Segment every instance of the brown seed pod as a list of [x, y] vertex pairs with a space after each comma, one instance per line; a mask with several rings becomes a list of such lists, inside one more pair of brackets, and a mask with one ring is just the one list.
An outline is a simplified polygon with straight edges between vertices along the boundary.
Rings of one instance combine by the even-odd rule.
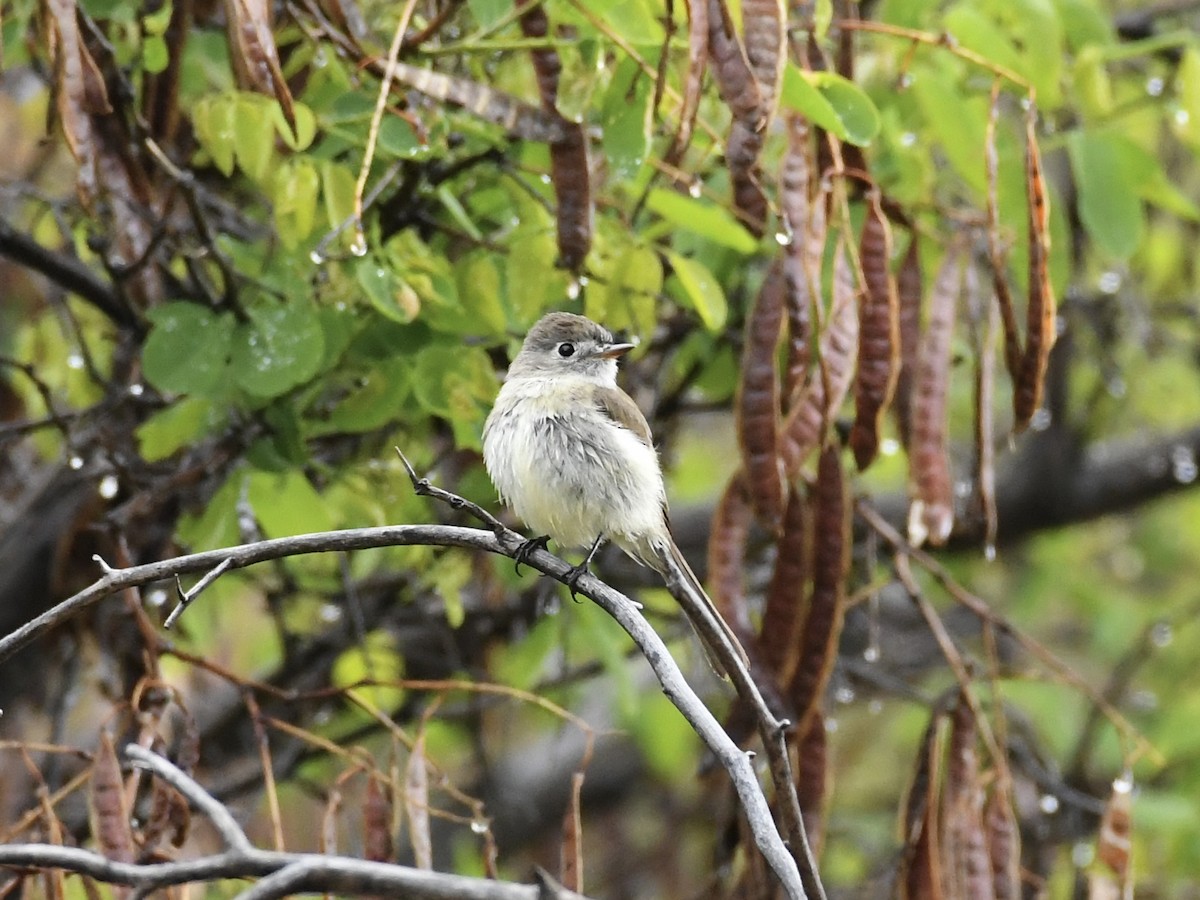
[[899, 366], [899, 309], [897, 287], [890, 270], [891, 231], [881, 206], [878, 191], [870, 195], [861, 235], [859, 254], [865, 288], [860, 294], [858, 355], [855, 388], [856, 414], [849, 441], [859, 471], [866, 469], [877, 455], [883, 415], [893, 397]]

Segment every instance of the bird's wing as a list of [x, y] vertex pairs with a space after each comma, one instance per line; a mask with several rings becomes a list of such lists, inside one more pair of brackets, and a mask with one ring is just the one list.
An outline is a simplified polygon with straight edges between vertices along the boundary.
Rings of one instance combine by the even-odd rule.
[[638, 437], [647, 446], [653, 448], [652, 435], [647, 421], [633, 400], [624, 391], [617, 387], [596, 387], [594, 394], [595, 404], [600, 411], [618, 425], [628, 430]]

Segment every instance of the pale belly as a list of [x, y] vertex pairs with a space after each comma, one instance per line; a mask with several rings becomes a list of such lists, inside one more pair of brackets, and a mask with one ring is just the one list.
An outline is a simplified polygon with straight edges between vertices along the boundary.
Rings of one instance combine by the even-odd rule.
[[625, 546], [641, 544], [643, 536], [659, 534], [663, 529], [664, 489], [656, 453], [633, 434], [591, 407], [551, 411], [544, 397], [506, 396], [503, 390], [484, 433], [484, 462], [503, 500], [536, 534], [547, 534], [562, 548], [587, 548], [599, 535]]

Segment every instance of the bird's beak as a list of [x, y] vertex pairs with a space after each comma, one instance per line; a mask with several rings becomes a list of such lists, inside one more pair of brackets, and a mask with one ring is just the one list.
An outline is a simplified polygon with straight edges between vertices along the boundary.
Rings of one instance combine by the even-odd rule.
[[602, 348], [597, 355], [601, 358], [608, 359], [614, 359], [622, 356], [636, 347], [636, 343], [617, 343], [610, 344]]

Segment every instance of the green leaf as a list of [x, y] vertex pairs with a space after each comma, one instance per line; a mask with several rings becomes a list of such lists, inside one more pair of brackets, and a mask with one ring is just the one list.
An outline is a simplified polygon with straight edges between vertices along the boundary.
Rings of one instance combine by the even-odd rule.
[[270, 111], [269, 121], [273, 123], [276, 131], [285, 144], [292, 150], [298, 152], [306, 150], [315, 138], [316, 130], [316, 120], [311, 108], [300, 102], [293, 102], [293, 114], [295, 122], [295, 132], [284, 115], [282, 108], [277, 100], [267, 100], [267, 107]]
[[500, 337], [504, 335], [507, 327], [506, 315], [502, 302], [501, 274], [498, 268], [495, 254], [489, 251], [481, 250], [470, 253], [454, 270], [458, 284], [458, 293], [473, 315], [472, 333]]
[[811, 78], [814, 85], [828, 103], [843, 126], [847, 142], [861, 146], [868, 146], [880, 130], [879, 112], [867, 94], [855, 83], [833, 72], [823, 71], [812, 73], [804, 73], [806, 78]]
[[465, 611], [462, 594], [463, 590], [474, 578], [474, 567], [469, 556], [461, 553], [445, 553], [438, 558], [437, 564], [426, 569], [421, 579], [422, 584], [433, 589], [443, 600], [447, 623], [453, 628], [459, 628], [465, 620]]
[[1057, 109], [1062, 103], [1061, 81], [1064, 64], [1064, 28], [1058, 12], [1050, 0], [991, 0], [995, 16], [1004, 28], [1011, 33], [1014, 44], [1021, 48], [1021, 63], [1017, 71], [1026, 77], [1035, 87], [1039, 107], [1044, 110]]
[[236, 140], [236, 119], [237, 115], [236, 96], [232, 94], [207, 95], [197, 105], [193, 113], [193, 121], [199, 141], [211, 157], [218, 170], [227, 177], [233, 174], [234, 168]]
[[707, 329], [713, 332], [719, 331], [724, 327], [728, 313], [728, 306], [724, 292], [714, 276], [702, 263], [669, 250], [665, 252], [675, 274], [675, 281], [682, 290], [682, 294], [675, 292], [677, 297], [696, 312]]
[[442, 184], [436, 189], [437, 196], [455, 223], [474, 241], [483, 242], [484, 238], [482, 233], [469, 215], [459, 199], [447, 184]]
[[879, 112], [867, 94], [853, 82], [833, 72], [808, 72], [789, 62], [785, 69], [779, 102], [785, 107], [800, 112], [814, 124], [853, 144], [867, 146], [881, 129]]
[[813, 35], [819, 42], [824, 40], [827, 34], [833, 18], [833, 5], [832, 0], [816, 0], [813, 15]]
[[1061, 21], [1070, 25], [1064, 30], [1068, 48], [1076, 53], [1089, 45], [1110, 45], [1116, 43], [1112, 22], [1092, 0], [1056, 0], [1056, 4]]
[[490, 28], [500, 22], [502, 18], [512, 10], [512, 4], [507, 0], [468, 0], [468, 6], [477, 24], [482, 28]]
[[605, 96], [601, 122], [604, 152], [610, 175], [615, 179], [633, 179], [645, 160], [650, 148], [649, 107], [652, 98], [651, 81], [643, 76], [635, 61], [626, 57], [617, 67]]
[[[368, 633], [362, 643], [343, 652], [334, 663], [331, 673], [331, 680], [336, 687], [347, 688], [364, 681], [397, 682], [403, 679], [405, 670], [403, 657], [400, 653], [396, 637], [388, 631], [376, 630]], [[374, 710], [385, 711], [399, 708], [405, 693], [403, 687], [379, 686], [353, 688], [353, 694]]]
[[206, 395], [215, 392], [225, 379], [228, 367], [234, 328], [233, 318], [227, 314], [219, 315], [195, 303], [172, 302], [148, 311], [148, 316], [153, 326], [142, 351], [142, 364], [147, 380], [159, 390], [170, 393]]
[[1115, 139], [1132, 182], [1136, 184], [1139, 196], [1144, 200], [1176, 215], [1194, 221], [1200, 220], [1200, 207], [1190, 195], [1181, 190], [1166, 171], [1161, 158], [1123, 135], [1115, 135]]
[[300, 470], [291, 469], [280, 473], [252, 471], [246, 476], [246, 496], [256, 519], [266, 537], [275, 538], [305, 533], [328, 531], [334, 527], [334, 521], [327, 504]]
[[556, 616], [544, 616], [518, 639], [498, 643], [489, 659], [489, 668], [492, 678], [498, 683], [508, 685], [521, 690], [531, 689], [541, 681], [552, 653], [562, 650], [562, 619]]
[[497, 389], [495, 373], [486, 351], [479, 347], [458, 347], [435, 343], [423, 349], [417, 355], [412, 383], [414, 394], [421, 406], [431, 413], [447, 420], [452, 427], [457, 445], [478, 450], [483, 423]]
[[[466, 397], [479, 403], [491, 400], [495, 396], [496, 382], [493, 367], [486, 351], [479, 347], [456, 347], [443, 344], [431, 344], [417, 354], [413, 379], [413, 389], [418, 400], [429, 412], [445, 417], [451, 417], [460, 410], [455, 409], [456, 400]], [[460, 397], [454, 396], [459, 389], [463, 392]]]
[[165, 34], [173, 13], [173, 3], [168, 1], [155, 11], [142, 17], [142, 27], [147, 34], [161, 36]]
[[779, 100], [782, 106], [802, 114], [813, 124], [844, 140], [848, 137], [846, 128], [830, 103], [809, 79], [806, 73], [793, 63], [788, 63], [785, 68]]
[[358, 433], [377, 430], [402, 417], [410, 401], [412, 375], [410, 362], [402, 357], [379, 361], [376, 367], [355, 377], [353, 385], [332, 411], [317, 423], [308, 423], [306, 434], [310, 436], [343, 433]]
[[354, 211], [354, 194], [356, 183], [356, 176], [345, 166], [325, 159], [320, 165], [322, 188], [322, 196], [330, 228], [336, 228], [352, 216]]
[[[665, 34], [658, 17], [660, 13], [656, 4], [652, 4], [645, 0], [589, 0], [588, 8], [600, 16], [607, 28], [633, 46], [652, 47], [656, 49], [662, 46]], [[584, 24], [590, 28], [590, 24], [584, 20]]]
[[293, 249], [312, 233], [315, 222], [320, 180], [316, 167], [307, 157], [298, 157], [286, 162], [277, 172], [273, 182], [274, 218], [277, 232], [282, 243], [289, 249]]
[[613, 223], [603, 223], [597, 230], [591, 268], [596, 277], [589, 280], [584, 293], [584, 314], [616, 331], [623, 330], [640, 335], [650, 335], [655, 328], [657, 303], [663, 287], [664, 277], [662, 259], [655, 250], [638, 241], [628, 230]]
[[420, 311], [421, 302], [412, 286], [397, 275], [383, 262], [373, 256], [358, 259], [355, 266], [356, 278], [374, 307], [388, 318], [402, 324], [406, 324], [412, 321]]
[[232, 374], [238, 386], [255, 397], [268, 398], [280, 396], [315, 375], [321, 364], [324, 346], [324, 337], [317, 317], [309, 302], [301, 300], [290, 304], [262, 305], [247, 310], [249, 321], [238, 326], [233, 345]]
[[987, 115], [986, 98], [966, 99], [959, 90], [955, 67], [923, 65], [913, 69], [911, 89], [935, 139], [958, 175], [982, 197], [986, 191], [986, 172], [984, 150]]
[[664, 188], [656, 188], [649, 194], [646, 205], [652, 211], [675, 226], [699, 235], [748, 256], [758, 250], [759, 242], [723, 207]]
[[144, 39], [142, 46], [142, 70], [149, 74], [157, 74], [162, 72], [166, 69], [169, 62], [169, 54], [165, 40], [161, 36], [153, 34], [147, 34]]
[[196, 396], [179, 401], [157, 412], [136, 429], [140, 455], [147, 463], [167, 458], [183, 447], [191, 444], [206, 433], [211, 432], [224, 419], [224, 414], [208, 398]]
[[1135, 177], [1126, 164], [1131, 158], [1120, 137], [1111, 133], [1083, 130], [1071, 135], [1067, 144], [1078, 190], [1080, 215], [1084, 226], [1102, 253], [1110, 258], [1127, 259], [1139, 245], [1144, 229], [1144, 214]]
[[1089, 45], [1077, 54], [1071, 73], [1074, 86], [1074, 94], [1081, 111], [1088, 118], [1102, 118], [1110, 112], [1113, 106], [1112, 87], [1101, 49], [1095, 45]]
[[234, 126], [235, 136], [235, 156], [239, 167], [256, 182], [262, 182], [269, 172], [274, 152], [275, 130], [270, 119], [266, 114], [269, 101], [257, 94], [243, 93], [236, 97]]
[[401, 117], [394, 115], [386, 115], [380, 123], [378, 145], [385, 154], [399, 159], [414, 159], [429, 155], [429, 148], [419, 140], [411, 124]]
[[1021, 73], [1023, 69], [1021, 55], [1009, 37], [996, 21], [985, 13], [974, 0], [967, 0], [950, 8], [945, 15], [944, 26], [949, 35], [960, 45], [1013, 72]]
[[1176, 134], [1195, 151], [1200, 152], [1200, 49], [1193, 45], [1185, 48], [1175, 73], [1175, 87], [1178, 105], [1172, 120]]
[[679, 773], [696, 769], [699, 746], [698, 738], [688, 723], [662, 692], [647, 692], [639, 695], [636, 712], [622, 721], [622, 726], [630, 730], [643, 758], [655, 774], [665, 784], [674, 784]]

